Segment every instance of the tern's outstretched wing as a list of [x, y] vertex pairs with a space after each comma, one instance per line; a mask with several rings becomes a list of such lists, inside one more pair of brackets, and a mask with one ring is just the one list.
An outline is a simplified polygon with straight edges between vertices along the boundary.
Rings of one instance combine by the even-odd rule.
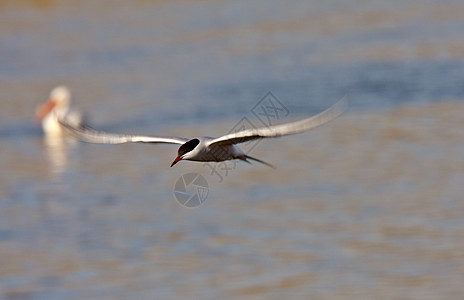
[[255, 129], [250, 129], [228, 134], [210, 141], [208, 145], [215, 144], [236, 144], [245, 142], [256, 139], [275, 137], [294, 134], [309, 130], [324, 124], [334, 119], [343, 113], [348, 108], [348, 102], [345, 97], [326, 110], [312, 117], [295, 122], [272, 126]]
[[76, 127], [69, 124], [62, 120], [59, 120], [65, 131], [67, 133], [79, 140], [91, 143], [110, 144], [133, 143], [160, 143], [179, 144], [183, 144], [189, 140], [185, 138], [173, 137], [159, 137], [139, 136], [135, 135], [115, 134], [99, 131], [93, 129], [89, 127], [84, 126]]

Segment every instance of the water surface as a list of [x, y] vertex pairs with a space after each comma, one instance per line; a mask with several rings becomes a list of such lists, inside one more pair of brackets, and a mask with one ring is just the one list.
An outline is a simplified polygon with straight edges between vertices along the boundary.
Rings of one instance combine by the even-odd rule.
[[[154, 1], [111, 2], [53, 1], [5, 1], [0, 4], [0, 206], [0, 299], [177, 299], [181, 298], [232, 299], [372, 299], [457, 299], [464, 293], [464, 206], [462, 201], [464, 173], [463, 142], [464, 7], [460, 1], [396, 1], [368, 3], [355, 1]], [[350, 111], [336, 121], [312, 132], [242, 147], [277, 166], [277, 170], [240, 163], [217, 167], [217, 174], [208, 166], [184, 161], [169, 169], [177, 149], [168, 145], [93, 145], [45, 138], [31, 117], [57, 83], [71, 86], [75, 106], [86, 111], [93, 127], [118, 132], [188, 136], [203, 135], [220, 136], [244, 120], [255, 126], [265, 125], [254, 109], [270, 91], [288, 112], [270, 120], [277, 123], [301, 118], [319, 112], [347, 94], [351, 102]], [[179, 177], [191, 171], [203, 175], [210, 186], [206, 203], [190, 210], [177, 204], [172, 190]]]

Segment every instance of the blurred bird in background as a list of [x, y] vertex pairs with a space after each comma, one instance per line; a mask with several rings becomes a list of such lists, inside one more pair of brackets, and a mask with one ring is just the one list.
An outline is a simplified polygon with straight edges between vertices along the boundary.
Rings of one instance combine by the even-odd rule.
[[71, 94], [69, 88], [65, 86], [56, 86], [51, 92], [48, 100], [41, 106], [40, 106], [36, 112], [36, 119], [40, 122], [44, 132], [48, 136], [62, 136], [64, 133], [59, 120], [66, 122], [69, 126], [78, 127], [82, 125], [83, 119], [82, 113], [78, 111], [70, 109], [71, 103]]

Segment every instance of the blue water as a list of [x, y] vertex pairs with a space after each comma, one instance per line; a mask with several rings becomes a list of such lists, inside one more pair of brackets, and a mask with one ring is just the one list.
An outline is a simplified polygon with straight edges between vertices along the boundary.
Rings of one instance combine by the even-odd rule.
[[[274, 299], [291, 298], [370, 299], [373, 295], [385, 299], [456, 299], [462, 295], [463, 206], [462, 201], [462, 103], [464, 96], [464, 7], [460, 1], [354, 1], [169, 1], [95, 2], [37, 0], [0, 3], [0, 267], [0, 299], [102, 299], [129, 298]], [[319, 112], [347, 95], [351, 108], [343, 117], [312, 133], [258, 143], [251, 153], [278, 166], [276, 170], [244, 163], [215, 165], [217, 174], [207, 165], [183, 162], [169, 169], [177, 149], [167, 145], [91, 145], [68, 140], [58, 142], [45, 139], [33, 117], [36, 108], [46, 100], [51, 89], [58, 84], [69, 85], [73, 93], [73, 106], [86, 112], [93, 127], [114, 132], [188, 136], [225, 134], [244, 119], [256, 126], [263, 124], [253, 109], [271, 92], [286, 113], [277, 122], [302, 118]], [[209, 184], [208, 198], [202, 206], [190, 210], [176, 202], [173, 191], [178, 178], [191, 171], [203, 175]]]

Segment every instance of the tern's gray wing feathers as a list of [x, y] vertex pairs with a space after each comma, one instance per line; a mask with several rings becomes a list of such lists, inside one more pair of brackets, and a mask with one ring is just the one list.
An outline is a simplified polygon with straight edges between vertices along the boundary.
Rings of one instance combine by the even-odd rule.
[[81, 126], [79, 127], [73, 126], [62, 120], [58, 120], [63, 127], [67, 133], [79, 140], [91, 143], [110, 144], [135, 143], [139, 142], [142, 143], [160, 143], [179, 144], [183, 144], [189, 139], [177, 137], [155, 137], [132, 135], [118, 134], [114, 134], [95, 130], [89, 127], [85, 126]]
[[334, 119], [343, 113], [348, 108], [348, 102], [345, 97], [326, 110], [312, 117], [295, 122], [272, 126], [255, 129], [250, 129], [228, 134], [213, 140], [208, 144], [236, 144], [246, 142], [251, 140], [263, 138], [278, 137], [280, 136], [294, 134], [309, 130], [324, 124]]

